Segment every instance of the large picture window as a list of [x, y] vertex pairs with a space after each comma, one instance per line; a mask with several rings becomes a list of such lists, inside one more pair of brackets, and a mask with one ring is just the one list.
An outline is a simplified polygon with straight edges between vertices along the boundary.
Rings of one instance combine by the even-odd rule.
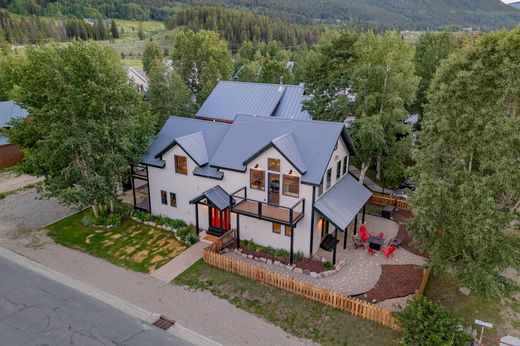
[[271, 172], [272, 171], [280, 172], [280, 160], [278, 159], [268, 158], [268, 168]]
[[264, 170], [260, 169], [250, 169], [250, 187], [251, 189], [260, 190], [265, 190], [265, 174]]
[[298, 197], [299, 195], [299, 177], [292, 175], [283, 175], [283, 194], [287, 196], [294, 197]]
[[328, 169], [326, 175], [326, 189], [329, 189], [331, 186], [332, 168], [330, 169]]
[[175, 164], [175, 171], [178, 175], [179, 174], [187, 175], [187, 158], [184, 156], [180, 156], [176, 155], [174, 156]]

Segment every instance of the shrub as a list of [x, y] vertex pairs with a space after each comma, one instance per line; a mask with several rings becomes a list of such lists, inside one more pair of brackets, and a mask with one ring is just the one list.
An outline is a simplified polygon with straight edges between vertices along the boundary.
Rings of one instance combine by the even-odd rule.
[[302, 252], [300, 251], [299, 251], [294, 254], [293, 259], [294, 261], [298, 261], [302, 259], [303, 259], [304, 256]]
[[264, 249], [265, 251], [265, 253], [269, 254], [274, 255], [276, 250], [273, 247], [269, 246]]
[[441, 306], [432, 302], [427, 298], [423, 296], [410, 302], [404, 310], [395, 314], [403, 328], [403, 345], [464, 345], [468, 345], [471, 337], [459, 326], [460, 320], [449, 313]]
[[276, 249], [275, 251], [275, 255], [276, 257], [281, 259], [289, 257], [289, 252], [287, 250], [283, 249]]
[[332, 268], [332, 263], [329, 261], [325, 261], [323, 264], [323, 265], [325, 269], [329, 269]]
[[187, 226], [183, 227], [178, 230], [176, 235], [178, 239], [190, 246], [198, 242], [199, 238], [195, 228], [192, 224]]

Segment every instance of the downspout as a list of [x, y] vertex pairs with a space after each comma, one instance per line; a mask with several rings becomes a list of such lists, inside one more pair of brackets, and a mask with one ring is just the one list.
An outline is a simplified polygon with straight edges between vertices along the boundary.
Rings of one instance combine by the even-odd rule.
[[314, 223], [315, 219], [314, 214], [315, 194], [316, 188], [317, 187], [313, 186], [312, 196], [311, 213], [311, 222], [310, 241], [310, 251], [309, 258], [312, 258], [313, 254], [313, 238], [315, 227]]

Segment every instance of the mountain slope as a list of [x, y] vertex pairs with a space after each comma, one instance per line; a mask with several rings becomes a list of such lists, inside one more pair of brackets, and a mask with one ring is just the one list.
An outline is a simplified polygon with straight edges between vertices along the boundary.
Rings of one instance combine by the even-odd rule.
[[318, 0], [179, 0], [189, 4], [205, 4], [247, 8], [259, 11], [269, 15], [276, 15], [285, 19], [298, 22], [324, 21], [329, 22], [339, 21], [359, 25], [368, 25], [381, 28], [416, 29], [438, 28], [448, 25], [458, 25], [462, 27], [473, 27], [485, 30], [514, 26], [520, 22], [520, 11], [504, 4], [499, 0]]

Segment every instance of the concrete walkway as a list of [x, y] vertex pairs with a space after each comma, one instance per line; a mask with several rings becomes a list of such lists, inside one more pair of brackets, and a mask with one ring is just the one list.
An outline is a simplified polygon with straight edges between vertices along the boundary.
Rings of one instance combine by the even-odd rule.
[[[365, 175], [364, 181], [364, 185], [368, 187], [372, 192], [383, 193], [392, 194], [394, 190], [386, 188], [384, 189]], [[349, 168], [349, 172], [353, 175], [359, 180], [360, 173], [361, 173], [359, 169], [352, 165], [350, 165]]]
[[166, 283], [170, 282], [187, 269], [196, 262], [202, 258], [203, 250], [211, 244], [203, 241], [198, 242], [167, 263], [158, 269], [151, 273], [151, 277], [152, 276]]

